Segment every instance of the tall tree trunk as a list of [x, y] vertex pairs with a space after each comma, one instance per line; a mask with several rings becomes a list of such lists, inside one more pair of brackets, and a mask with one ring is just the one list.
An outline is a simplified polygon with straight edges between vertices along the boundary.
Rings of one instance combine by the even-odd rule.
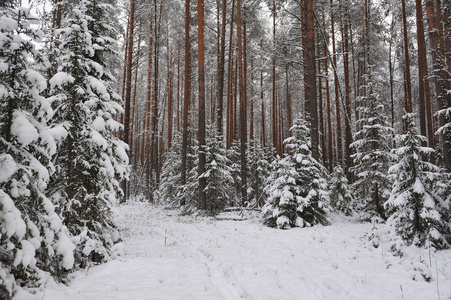
[[240, 138], [241, 148], [240, 146], [241, 154], [241, 204], [244, 206], [247, 201], [247, 172], [246, 159], [247, 137], [246, 101], [245, 82], [245, 64], [243, 54], [243, 43], [245, 46], [245, 34], [244, 38], [241, 30], [242, 23], [241, 16], [241, 1], [237, 0], [237, 27], [238, 49], [239, 86], [240, 106]]
[[[159, 78], [159, 35], [160, 31], [161, 19], [162, 3], [160, 3], [160, 7], [159, 14], [157, 8], [158, 8], [157, 1], [158, 0], [154, 0], [154, 44], [154, 89], [153, 100], [152, 135], [151, 143], [152, 147], [151, 154], [152, 169], [155, 173], [155, 187], [158, 187], [159, 183], [159, 170], [160, 172], [159, 163], [159, 140], [158, 123], [159, 109], [158, 105], [159, 97], [159, 88], [158, 84]], [[160, 16], [157, 20], [158, 14]]]
[[410, 67], [409, 46], [408, 35], [407, 20], [405, 0], [401, 0], [402, 6], [403, 31], [404, 52], [405, 66], [405, 83], [406, 87], [407, 97], [405, 101], [405, 108], [407, 113], [413, 113], [412, 92], [411, 82]]
[[[122, 138], [124, 142], [128, 144], [129, 140], [130, 132], [130, 120], [131, 98], [131, 94], [132, 72], [133, 50], [134, 13], [135, 9], [134, 0], [130, 0], [130, 18], [129, 16], [130, 24], [128, 40], [127, 68], [126, 81], [125, 95], [124, 124], [124, 130]], [[124, 199], [121, 200], [122, 203], [127, 200], [127, 182], [124, 180], [122, 184], [122, 188], [124, 192]], [[131, 149], [127, 152], [130, 154]]]
[[233, 60], [232, 56], [233, 50], [233, 23], [235, 4], [235, 0], [232, 0], [232, 7], [230, 21], [231, 19], [230, 26], [229, 46], [228, 55], [228, 74], [227, 105], [227, 143], [227, 148], [231, 148], [233, 137], [233, 95], [232, 97], [233, 89]]
[[261, 129], [262, 145], [264, 149], [266, 146], [266, 138], [265, 121], [265, 117], [264, 98], [263, 77], [263, 71], [261, 68], [260, 73], [260, 90], [261, 110]]
[[151, 193], [150, 188], [151, 182], [151, 167], [150, 169], [151, 162], [150, 158], [151, 144], [151, 137], [150, 133], [151, 129], [151, 113], [152, 91], [152, 65], [153, 33], [153, 20], [154, 19], [150, 18], [148, 49], [147, 82], [146, 105], [146, 130], [144, 135], [146, 138], [145, 146], [146, 148], [145, 152], [146, 166], [146, 194], [148, 199], [151, 199]]
[[[334, 72], [334, 84], [336, 112], [336, 125], [337, 129], [336, 136], [336, 146], [337, 152], [336, 156], [338, 165], [342, 165], [343, 149], [342, 143], [341, 120], [340, 98], [339, 95], [339, 80], [336, 72]], [[334, 12], [333, 1], [334, 0], [330, 0], [330, 5], [331, 11], [330, 15], [331, 21], [331, 31], [332, 43], [333, 59], [333, 63], [336, 68], [337, 64], [336, 52], [335, 33]]]
[[220, 60], [219, 65], [218, 98], [217, 121], [218, 134], [222, 135], [223, 131], [223, 103], [224, 85], [225, 63], [225, 46], [226, 24], [227, 0], [223, 0], [222, 7], [222, 21], [221, 25], [220, 48]]
[[293, 125], [292, 118], [292, 110], [291, 97], [289, 87], [289, 66], [287, 63], [285, 71], [286, 83], [286, 92], [287, 110], [287, 128], [288, 132], [290, 130], [292, 125]]
[[168, 79], [169, 83], [168, 100], [168, 127], [167, 131], [168, 146], [167, 150], [170, 151], [172, 143], [173, 125], [173, 74], [172, 67], [173, 69], [172, 62], [172, 52], [168, 50], [171, 54], [170, 55], [168, 67]]
[[304, 0], [305, 8], [305, 32], [302, 34], [305, 36], [304, 43], [305, 41], [304, 50], [304, 78], [305, 100], [308, 105], [306, 108], [310, 119], [311, 129], [311, 137], [312, 157], [319, 161], [320, 156], [319, 151], [319, 142], [318, 119], [318, 110], [316, 80], [316, 68], [315, 41], [314, 18], [314, 0]]
[[277, 119], [276, 112], [276, 67], [275, 60], [276, 52], [275, 54], [276, 43], [275, 38], [276, 40], [276, 7], [275, 0], [273, 0], [273, 52], [274, 50], [272, 61], [272, 129], [273, 145], [275, 153], [277, 153], [277, 136], [276, 117]]
[[[183, 128], [182, 141], [182, 154], [181, 177], [181, 184], [186, 185], [187, 161], [188, 136], [189, 118], [189, 112], [191, 92], [190, 84], [191, 68], [191, 57], [190, 52], [191, 48], [190, 41], [190, 22], [191, 18], [190, 13], [190, 0], [185, 0], [185, 59], [184, 100]], [[184, 196], [182, 198], [180, 204], [182, 206], [186, 204]]]
[[425, 41], [423, 17], [422, 2], [421, 0], [416, 0], [416, 10], [417, 32], [418, 54], [419, 89], [420, 111], [420, 130], [422, 135], [427, 136], [429, 145], [429, 147], [434, 147], [433, 125], [432, 118], [432, 113], [430, 95], [429, 83], [427, 65], [426, 46]]
[[345, 137], [345, 170], [349, 181], [352, 182], [352, 176], [349, 170], [352, 164], [351, 155], [351, 151], [350, 144], [352, 143], [351, 120], [351, 101], [350, 97], [351, 91], [349, 71], [349, 44], [348, 33], [349, 29], [348, 22], [349, 22], [348, 15], [348, 8], [347, 6], [343, 8], [343, 45], [344, 57], [343, 61], [344, 67], [345, 94], [345, 107], [346, 105], [345, 128], [346, 132]]
[[205, 137], [206, 132], [205, 123], [205, 82], [204, 59], [204, 0], [198, 0], [197, 5], [198, 19], [197, 17], [198, 33], [198, 72], [199, 80], [198, 79], [199, 86], [199, 111], [198, 130], [199, 152], [199, 164], [198, 168], [199, 180], [199, 197], [198, 208], [204, 211], [207, 207], [207, 202], [205, 190], [206, 184], [206, 178], [201, 176], [205, 171], [206, 158], [205, 151], [205, 144], [206, 146]]

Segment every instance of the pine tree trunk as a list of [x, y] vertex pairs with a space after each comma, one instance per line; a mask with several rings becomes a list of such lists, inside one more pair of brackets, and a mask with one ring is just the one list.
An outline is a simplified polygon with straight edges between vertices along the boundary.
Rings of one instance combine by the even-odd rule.
[[205, 171], [206, 158], [205, 151], [205, 147], [206, 143], [205, 138], [206, 131], [205, 124], [205, 84], [204, 61], [204, 0], [198, 0], [197, 5], [198, 19], [197, 17], [198, 31], [198, 59], [199, 93], [199, 115], [198, 126], [199, 156], [199, 164], [198, 168], [199, 180], [199, 196], [198, 209], [203, 210], [207, 209], [207, 202], [205, 190], [206, 184], [206, 178], [201, 176]]
[[266, 146], [266, 138], [265, 121], [265, 117], [264, 98], [263, 77], [263, 70], [261, 70], [260, 73], [260, 90], [261, 110], [261, 129], [262, 145], [264, 149]]
[[[342, 158], [343, 154], [341, 125], [341, 111], [340, 107], [339, 86], [339, 80], [335, 71], [334, 74], [334, 83], [336, 114], [336, 144], [336, 148], [337, 152], [336, 156], [338, 165], [342, 165]], [[336, 52], [335, 33], [335, 27], [333, 7], [333, 0], [330, 0], [330, 5], [331, 11], [330, 15], [331, 21], [331, 31], [332, 43], [333, 59], [333, 63], [336, 68], [337, 64]]]
[[403, 31], [404, 52], [405, 66], [405, 83], [406, 87], [407, 97], [405, 101], [405, 108], [407, 113], [413, 113], [412, 92], [411, 82], [410, 67], [409, 46], [408, 35], [406, 9], [405, 0], [401, 0], [402, 6]]
[[240, 138], [241, 148], [240, 146], [241, 154], [241, 203], [243, 207], [247, 201], [247, 163], [246, 159], [247, 137], [246, 101], [245, 82], [245, 65], [243, 51], [243, 44], [245, 44], [244, 39], [247, 38], [243, 34], [241, 30], [242, 25], [241, 14], [241, 1], [237, 0], [237, 27], [238, 49], [239, 87], [240, 109]]
[[304, 16], [306, 17], [305, 22], [305, 32], [302, 34], [305, 36], [304, 43], [305, 41], [304, 54], [304, 79], [305, 99], [305, 103], [308, 103], [306, 110], [310, 118], [311, 130], [311, 145], [313, 158], [319, 161], [320, 156], [319, 151], [319, 142], [318, 119], [318, 112], [316, 74], [315, 38], [314, 21], [314, 5], [313, 0], [304, 0], [305, 8]]
[[417, 32], [418, 54], [419, 89], [420, 109], [420, 133], [428, 138], [429, 147], [434, 147], [434, 141], [433, 130], [432, 115], [429, 84], [427, 65], [426, 46], [425, 41], [423, 17], [422, 2], [421, 0], [416, 0], [416, 10]]
[[217, 122], [218, 133], [222, 136], [223, 130], [223, 103], [224, 85], [225, 63], [225, 46], [226, 24], [227, 0], [223, 0], [222, 9], [222, 22], [221, 26], [220, 47], [220, 60], [219, 64], [218, 99]]
[[[130, 126], [131, 94], [132, 72], [133, 51], [134, 23], [134, 11], [135, 9], [134, 0], [130, 0], [130, 24], [128, 40], [127, 68], [126, 81], [125, 95], [124, 124], [124, 129], [122, 138], [124, 142], [128, 144], [129, 140], [130, 132]], [[121, 200], [122, 203], [127, 200], [127, 182], [124, 180], [122, 183], [122, 189], [124, 193], [124, 199]], [[129, 157], [131, 153], [129, 149]]]
[[343, 8], [343, 45], [344, 57], [343, 61], [344, 69], [345, 93], [345, 104], [346, 108], [345, 123], [345, 171], [347, 175], [349, 182], [352, 182], [352, 175], [349, 170], [352, 164], [350, 144], [352, 143], [351, 118], [351, 101], [350, 97], [351, 91], [349, 69], [349, 43], [348, 34], [349, 30], [348, 21], [348, 8], [347, 6]]
[[231, 20], [230, 25], [230, 30], [228, 57], [229, 57], [228, 62], [228, 79], [227, 84], [228, 82], [227, 95], [227, 132], [227, 148], [231, 148], [233, 137], [233, 97], [232, 93], [233, 89], [233, 61], [232, 57], [233, 49], [233, 21], [235, 5], [235, 0], [232, 0], [232, 8], [230, 20]]
[[[182, 186], [186, 184], [187, 162], [188, 135], [189, 119], [189, 112], [191, 92], [190, 86], [191, 66], [191, 57], [190, 53], [191, 49], [190, 40], [190, 0], [185, 0], [185, 68], [184, 77], [185, 75], [184, 84], [184, 106], [183, 123], [182, 146], [182, 154], [181, 177], [181, 184]], [[182, 206], [186, 204], [184, 196], [182, 198], [180, 204]]]
[[[277, 153], [277, 144], [278, 146], [277, 139], [277, 129], [276, 124], [277, 120], [276, 111], [276, 70], [275, 59], [276, 53], [273, 54], [272, 63], [272, 129], [273, 145], [275, 153]], [[275, 51], [276, 45], [276, 6], [275, 0], [273, 0], [273, 51]]]

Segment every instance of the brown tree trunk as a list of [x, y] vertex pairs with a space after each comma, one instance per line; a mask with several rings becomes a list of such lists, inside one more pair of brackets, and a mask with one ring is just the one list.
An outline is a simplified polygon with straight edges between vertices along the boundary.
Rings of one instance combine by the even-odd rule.
[[351, 91], [350, 83], [349, 66], [349, 55], [348, 22], [348, 8], [347, 6], [343, 8], [343, 44], [344, 58], [343, 62], [344, 66], [345, 95], [346, 116], [345, 117], [345, 128], [346, 132], [345, 137], [345, 171], [350, 182], [352, 181], [352, 176], [349, 170], [352, 164], [350, 144], [352, 143], [351, 120], [351, 101], [350, 97]]
[[[185, 67], [184, 94], [184, 106], [183, 123], [182, 146], [182, 154], [181, 177], [181, 184], [186, 185], [187, 161], [188, 136], [189, 118], [189, 112], [191, 92], [190, 86], [191, 66], [191, 57], [190, 53], [191, 49], [190, 40], [190, 0], [185, 0]], [[182, 206], [186, 204], [184, 196], [182, 198], [180, 204]]]
[[[274, 53], [272, 60], [272, 129], [273, 145], [275, 153], [277, 153], [277, 129], [276, 124], [277, 120], [276, 111], [276, 72], [275, 59], [276, 53]], [[276, 7], [275, 0], [273, 0], [273, 51], [275, 51], [276, 45]]]
[[[286, 91], [287, 111], [287, 128], [288, 134], [291, 127], [293, 125], [292, 118], [292, 110], [291, 97], [289, 89], [289, 67], [287, 63], [285, 71], [286, 83]], [[290, 136], [289, 133], [288, 136]]]
[[152, 198], [150, 188], [151, 183], [150, 181], [151, 175], [150, 166], [151, 162], [150, 158], [151, 144], [151, 138], [150, 134], [151, 128], [151, 117], [152, 87], [152, 59], [153, 33], [153, 20], [154, 19], [150, 18], [148, 54], [147, 84], [146, 103], [146, 129], [144, 134], [145, 138], [145, 155], [146, 177], [146, 194], [148, 199]]
[[220, 47], [220, 55], [219, 68], [218, 91], [218, 101], [217, 118], [217, 122], [218, 132], [221, 136], [223, 132], [223, 104], [224, 84], [225, 62], [225, 46], [226, 24], [227, 0], [223, 0], [222, 9], [222, 22], [221, 26]]
[[[339, 80], [335, 71], [334, 74], [334, 88], [335, 94], [336, 116], [336, 149], [337, 153], [336, 154], [338, 166], [342, 164], [343, 150], [342, 143], [341, 120], [341, 111], [340, 107], [339, 86]], [[335, 30], [333, 0], [330, 0], [331, 14], [330, 16], [331, 20], [331, 31], [332, 43], [333, 59], [333, 63], [336, 68], [337, 64], [336, 51], [335, 34]]]
[[407, 98], [406, 97], [405, 108], [407, 113], [413, 113], [412, 94], [411, 80], [410, 69], [409, 45], [407, 30], [407, 21], [405, 1], [407, 0], [401, 0], [402, 6], [403, 31], [404, 50], [405, 66], [405, 82]]
[[[130, 24], [128, 40], [127, 68], [126, 81], [125, 95], [124, 124], [124, 129], [122, 139], [125, 143], [129, 143], [130, 129], [130, 124], [131, 94], [132, 72], [133, 48], [133, 42], [134, 20], [134, 11], [135, 9], [134, 0], [130, 0]], [[124, 180], [122, 184], [122, 188], [124, 192], [124, 199], [120, 202], [124, 203], [127, 199], [127, 182]], [[131, 154], [129, 149], [129, 156]]]
[[173, 69], [172, 62], [172, 53], [170, 50], [170, 55], [168, 67], [168, 79], [169, 83], [168, 100], [168, 133], [167, 131], [168, 146], [167, 150], [170, 151], [172, 143], [173, 125], [173, 74], [172, 67]]
[[319, 161], [319, 142], [318, 119], [318, 110], [316, 80], [316, 68], [315, 41], [314, 18], [314, 0], [304, 0], [305, 7], [304, 8], [305, 23], [304, 42], [305, 42], [304, 49], [304, 79], [305, 101], [309, 105], [305, 108], [310, 118], [311, 130], [311, 148], [313, 158]]
[[199, 164], [198, 168], [199, 180], [199, 195], [198, 208], [204, 211], [207, 207], [207, 202], [205, 190], [206, 184], [206, 178], [201, 176], [205, 171], [206, 158], [205, 151], [205, 135], [206, 131], [205, 124], [205, 83], [204, 60], [204, 0], [198, 0], [197, 5], [198, 19], [197, 17], [198, 33], [198, 53], [199, 99], [198, 142], [199, 140]]
[[233, 90], [233, 60], [232, 56], [233, 50], [233, 21], [235, 5], [235, 0], [232, 0], [232, 7], [230, 21], [231, 19], [230, 26], [230, 31], [228, 57], [228, 74], [227, 105], [227, 144], [227, 148], [230, 148], [232, 143], [233, 137], [233, 98], [232, 94]]
[[261, 110], [261, 127], [262, 145], [264, 149], [266, 146], [266, 139], [265, 120], [265, 116], [264, 99], [263, 80], [263, 70], [261, 70], [260, 73], [260, 90]]
[[420, 130], [422, 135], [427, 136], [429, 147], [434, 147], [433, 125], [429, 83], [428, 77], [427, 62], [423, 17], [422, 2], [421, 0], [416, 0], [416, 10], [417, 32], [418, 54], [419, 87], [420, 111]]
[[242, 34], [241, 29], [242, 24], [241, 15], [241, 1], [237, 0], [237, 27], [238, 49], [239, 86], [240, 106], [240, 138], [241, 148], [240, 146], [241, 154], [241, 203], [243, 207], [247, 201], [247, 168], [246, 163], [247, 133], [246, 104], [245, 79], [245, 64], [243, 54], [243, 43], [245, 46], [245, 35]]

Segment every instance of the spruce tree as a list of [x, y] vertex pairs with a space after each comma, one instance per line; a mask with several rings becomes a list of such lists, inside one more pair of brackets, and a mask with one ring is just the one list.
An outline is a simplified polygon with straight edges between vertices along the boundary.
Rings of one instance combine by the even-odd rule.
[[68, 134], [60, 139], [58, 152], [54, 159], [57, 169], [52, 179], [50, 193], [53, 199], [59, 200], [60, 213], [71, 234], [77, 237], [77, 263], [83, 267], [90, 261], [99, 262], [109, 258], [108, 250], [112, 245], [114, 238], [114, 225], [111, 220], [110, 204], [124, 196], [119, 184], [127, 175], [128, 158], [126, 152], [126, 145], [115, 136], [114, 132], [123, 126], [114, 119], [116, 115], [123, 112], [120, 98], [114, 90], [115, 79], [108, 70], [106, 58], [111, 52], [114, 41], [110, 31], [104, 28], [99, 24], [111, 24], [112, 7], [100, 1], [94, 2], [83, 0], [64, 15], [63, 28], [58, 31], [59, 46], [58, 71], [50, 80], [52, 100], [55, 111], [52, 121], [57, 124], [62, 123]]
[[272, 157], [269, 152], [258, 144], [256, 144], [251, 148], [250, 148], [247, 155], [249, 163], [248, 173], [248, 198], [250, 202], [250, 206], [254, 207], [255, 206], [260, 207], [266, 202], [267, 196], [264, 190], [266, 182], [270, 175]]
[[206, 140], [206, 145], [205, 149], [206, 159], [205, 173], [201, 174], [200, 176], [207, 178], [207, 184], [205, 189], [207, 200], [207, 209], [214, 213], [219, 211], [229, 204], [230, 196], [230, 188], [233, 184], [232, 170], [230, 166], [230, 162], [227, 151], [221, 137], [215, 128], [210, 127], [208, 131], [208, 136]]
[[269, 182], [266, 191], [270, 195], [262, 211], [265, 224], [271, 227], [277, 227], [281, 229], [292, 227], [304, 227], [319, 224], [327, 225], [329, 222], [326, 213], [329, 203], [327, 192], [327, 183], [325, 179], [327, 170], [319, 162], [312, 157], [310, 131], [305, 120], [298, 119], [293, 127], [291, 128], [292, 136], [284, 141], [289, 154], [283, 158], [274, 163], [274, 170]]
[[73, 267], [73, 245], [61, 220], [55, 211], [55, 205], [44, 195], [49, 181], [49, 177], [55, 169], [50, 157], [57, 151], [53, 133], [48, 126], [48, 121], [53, 112], [48, 101], [41, 95], [46, 87], [46, 80], [37, 70], [37, 65], [43, 62], [32, 41], [39, 41], [43, 35], [39, 30], [33, 29], [29, 9], [23, 8], [0, 8], [0, 297], [11, 297], [18, 281], [22, 287], [39, 287], [47, 279], [44, 270], [61, 279], [66, 271]]
[[389, 168], [395, 179], [390, 197], [385, 204], [389, 216], [387, 223], [393, 226], [398, 234], [405, 240], [408, 245], [412, 244], [426, 246], [432, 245], [437, 248], [445, 248], [450, 246], [449, 235], [450, 231], [449, 224], [449, 205], [449, 199], [442, 199], [438, 197], [437, 188], [440, 181], [440, 169], [432, 163], [423, 159], [429, 157], [434, 153], [433, 149], [422, 145], [427, 139], [419, 133], [415, 123], [413, 114], [406, 114], [404, 118], [407, 125], [407, 133], [397, 136], [400, 146], [395, 150], [399, 158], [398, 163]]
[[378, 93], [374, 90], [371, 80], [366, 87], [366, 95], [362, 98], [360, 102], [362, 106], [358, 107], [360, 118], [357, 122], [361, 129], [355, 133], [354, 138], [355, 141], [349, 146], [355, 150], [352, 156], [354, 166], [350, 169], [356, 175], [356, 180], [353, 185], [356, 193], [356, 197], [362, 201], [360, 208], [363, 214], [362, 219], [370, 219], [375, 216], [385, 219], [385, 213], [383, 207], [384, 202], [388, 199], [390, 192], [391, 182], [388, 176], [388, 169], [395, 158], [391, 151], [391, 143], [393, 130], [384, 111], [384, 106], [380, 100]]
[[158, 191], [158, 196], [159, 202], [163, 204], [168, 207], [178, 207], [180, 203], [182, 195], [183, 189], [181, 182], [181, 161], [180, 157], [182, 148], [181, 147], [181, 137], [179, 133], [176, 133], [174, 136], [173, 141], [171, 145], [171, 149], [164, 155], [164, 161], [162, 167], [160, 178], [160, 183]]
[[349, 217], [352, 213], [354, 204], [354, 198], [351, 192], [351, 188], [348, 183], [346, 176], [343, 169], [339, 166], [335, 167], [330, 180], [329, 194], [331, 207], [338, 211], [343, 213]]

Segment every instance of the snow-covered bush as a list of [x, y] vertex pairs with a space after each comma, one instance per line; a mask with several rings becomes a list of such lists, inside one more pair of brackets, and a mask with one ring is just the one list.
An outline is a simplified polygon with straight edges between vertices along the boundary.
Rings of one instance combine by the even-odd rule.
[[56, 32], [58, 42], [53, 47], [58, 47], [60, 55], [56, 58], [58, 65], [57, 73], [50, 79], [50, 95], [55, 113], [52, 120], [54, 124], [61, 124], [66, 131], [58, 141], [58, 151], [54, 159], [56, 171], [52, 177], [49, 193], [54, 200], [59, 202], [59, 211], [71, 234], [77, 238], [77, 265], [85, 266], [87, 261], [99, 262], [108, 258], [108, 250], [113, 244], [112, 235], [115, 228], [111, 221], [110, 204], [123, 196], [120, 182], [127, 176], [128, 168], [127, 146], [113, 133], [123, 126], [114, 119], [116, 115], [123, 112], [120, 96], [114, 92], [115, 79], [106, 67], [105, 57], [112, 52], [113, 38], [112, 28], [108, 27], [113, 22], [109, 18], [114, 14], [112, 7], [101, 1], [94, 2], [83, 0], [65, 12], [61, 29]]
[[352, 214], [354, 203], [354, 199], [352, 194], [350, 190], [352, 188], [348, 185], [348, 181], [345, 174], [343, 169], [339, 166], [335, 167], [330, 179], [329, 188], [329, 194], [331, 207], [338, 211], [343, 213], [348, 216]]
[[289, 153], [287, 156], [274, 162], [274, 170], [272, 174], [266, 190], [269, 197], [262, 211], [265, 224], [271, 227], [283, 228], [312, 226], [316, 224], [329, 224], [326, 213], [329, 203], [327, 192], [326, 170], [321, 164], [312, 157], [309, 129], [306, 124], [305, 120], [299, 119], [291, 129], [292, 136], [284, 141]]
[[390, 168], [390, 172], [394, 177], [395, 181], [391, 193], [390, 198], [386, 201], [385, 206], [389, 215], [387, 223], [393, 226], [398, 234], [405, 240], [408, 245], [412, 244], [424, 246], [429, 241], [434, 247], [439, 248], [449, 247], [449, 243], [445, 238], [449, 231], [449, 220], [445, 220], [443, 212], [449, 211], [449, 207], [442, 207], [447, 203], [439, 198], [436, 192], [436, 188], [440, 178], [439, 172], [441, 171], [438, 167], [423, 159], [434, 153], [433, 149], [422, 145], [426, 138], [420, 135], [414, 121], [414, 117], [411, 113], [405, 115], [407, 127], [407, 133], [397, 136], [399, 148], [395, 150], [399, 158], [399, 162]]
[[56, 213], [54, 204], [46, 197], [45, 191], [49, 182], [49, 176], [53, 173], [55, 168], [51, 161], [51, 156], [57, 151], [55, 141], [48, 126], [48, 120], [53, 112], [47, 100], [42, 95], [46, 85], [45, 79], [32, 64], [42, 62], [32, 40], [40, 40], [42, 33], [31, 26], [29, 8], [0, 8], [0, 287], [1, 293], [12, 295], [17, 283], [26, 288], [40, 287], [45, 283], [47, 276], [45, 271], [51, 272], [54, 276], [59, 277], [64, 269], [68, 270], [73, 267], [73, 252], [74, 246], [67, 235], [67, 231], [60, 218]]

